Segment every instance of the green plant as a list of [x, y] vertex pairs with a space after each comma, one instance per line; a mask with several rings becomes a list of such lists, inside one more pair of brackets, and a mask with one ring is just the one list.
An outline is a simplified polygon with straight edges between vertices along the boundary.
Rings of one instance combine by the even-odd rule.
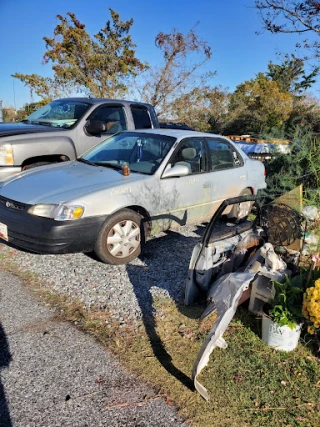
[[270, 307], [268, 311], [268, 314], [273, 321], [281, 326], [287, 325], [290, 329], [294, 329], [299, 320], [303, 318], [302, 310], [303, 294], [303, 287], [304, 275], [299, 275], [289, 278], [286, 274], [286, 279], [284, 283], [273, 281], [275, 292], [274, 298], [269, 300]]
[[266, 162], [267, 182], [267, 190], [264, 192], [267, 197], [273, 199], [293, 189], [302, 183], [303, 187], [303, 196], [307, 205], [320, 205], [318, 189], [320, 185], [320, 162], [319, 137], [305, 127], [295, 127], [288, 136], [291, 141], [289, 153], [282, 153], [275, 148], [272, 159]]

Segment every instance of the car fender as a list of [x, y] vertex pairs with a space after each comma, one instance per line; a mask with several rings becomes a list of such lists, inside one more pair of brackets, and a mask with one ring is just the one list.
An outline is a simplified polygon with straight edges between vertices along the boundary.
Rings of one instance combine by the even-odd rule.
[[58, 136], [51, 133], [49, 134], [44, 134], [42, 138], [38, 138], [38, 134], [36, 139], [30, 140], [31, 135], [22, 135], [20, 140], [19, 138], [12, 142], [15, 165], [20, 165], [29, 159], [34, 158], [41, 158], [42, 156], [63, 155], [72, 160], [76, 158], [76, 152], [74, 143], [70, 137], [66, 136]]

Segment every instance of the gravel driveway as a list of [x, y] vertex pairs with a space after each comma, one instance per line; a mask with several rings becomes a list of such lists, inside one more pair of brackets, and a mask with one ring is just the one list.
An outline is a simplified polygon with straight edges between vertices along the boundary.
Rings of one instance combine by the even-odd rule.
[[108, 311], [123, 324], [149, 316], [152, 312], [152, 302], [154, 297], [160, 295], [172, 298], [175, 302], [183, 300], [188, 267], [193, 247], [199, 240], [205, 226], [201, 224], [197, 226], [185, 226], [173, 231], [159, 234], [147, 242], [143, 254], [137, 259], [127, 265], [113, 266], [103, 264], [85, 254], [49, 255], [32, 254], [13, 249], [4, 244], [1, 245], [1, 252], [6, 253], [10, 252], [13, 260], [19, 264], [21, 270], [26, 270], [36, 273], [44, 279], [42, 285], [69, 297], [76, 298], [82, 302], [86, 308], [97, 306]]
[[[154, 297], [160, 295], [170, 298], [177, 302], [183, 300], [185, 283], [187, 275], [189, 262], [194, 245], [198, 242], [205, 228], [204, 225], [181, 227], [177, 230], [159, 234], [147, 242], [143, 255], [128, 265], [118, 266], [105, 265], [85, 254], [51, 255], [44, 255], [32, 254], [14, 249], [4, 244], [0, 244], [0, 255], [6, 256], [19, 265], [20, 272], [27, 271], [36, 273], [41, 281], [41, 285], [66, 296], [80, 300], [86, 308], [97, 306], [108, 311], [121, 324], [130, 323], [134, 320], [143, 320], [146, 324], [152, 317], [153, 310], [152, 306]], [[167, 414], [172, 417], [173, 423], [180, 424], [174, 415]], [[191, 379], [185, 378], [185, 384], [189, 383]]]
[[90, 426], [125, 427], [173, 427], [187, 425], [178, 416], [175, 408], [167, 405], [165, 399], [157, 394], [151, 387], [147, 386], [139, 379], [127, 373], [120, 365], [118, 361], [107, 352], [91, 337], [78, 330], [71, 323], [57, 321], [52, 310], [37, 301], [34, 295], [16, 277], [0, 270], [0, 427], [86, 427]]

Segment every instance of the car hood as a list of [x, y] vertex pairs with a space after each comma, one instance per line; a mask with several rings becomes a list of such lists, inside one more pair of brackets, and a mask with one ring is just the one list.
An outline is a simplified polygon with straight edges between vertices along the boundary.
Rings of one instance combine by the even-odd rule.
[[0, 138], [2, 137], [18, 135], [25, 134], [33, 133], [52, 132], [62, 129], [60, 129], [46, 126], [21, 123], [17, 122], [19, 123], [0, 123]]
[[31, 205], [41, 203], [57, 204], [63, 202], [74, 199], [83, 195], [106, 188], [134, 182], [146, 178], [146, 176], [132, 172], [129, 176], [123, 176], [121, 170], [117, 170], [109, 168], [93, 166], [76, 161], [61, 164], [36, 168], [20, 174], [3, 181], [0, 187], [0, 195], [9, 199]]

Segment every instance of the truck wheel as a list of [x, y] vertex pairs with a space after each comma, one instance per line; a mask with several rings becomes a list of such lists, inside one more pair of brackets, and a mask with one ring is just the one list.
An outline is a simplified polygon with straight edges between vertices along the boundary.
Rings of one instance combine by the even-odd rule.
[[[245, 202], [234, 205], [229, 214], [227, 215], [228, 219], [233, 220], [233, 221], [243, 219], [247, 217], [250, 214], [253, 202]], [[247, 188], [241, 192], [239, 196], [252, 195], [251, 189]]]
[[36, 168], [37, 167], [52, 164], [49, 162], [35, 162], [37, 163], [28, 164], [30, 165], [26, 165], [21, 169], [24, 171], [32, 168]]
[[136, 258], [141, 252], [141, 247], [143, 242], [144, 236], [142, 232], [142, 217], [137, 213], [129, 209], [124, 209], [116, 213], [106, 220], [99, 234], [95, 245], [94, 252], [96, 255], [102, 262], [113, 265], [126, 264]]

